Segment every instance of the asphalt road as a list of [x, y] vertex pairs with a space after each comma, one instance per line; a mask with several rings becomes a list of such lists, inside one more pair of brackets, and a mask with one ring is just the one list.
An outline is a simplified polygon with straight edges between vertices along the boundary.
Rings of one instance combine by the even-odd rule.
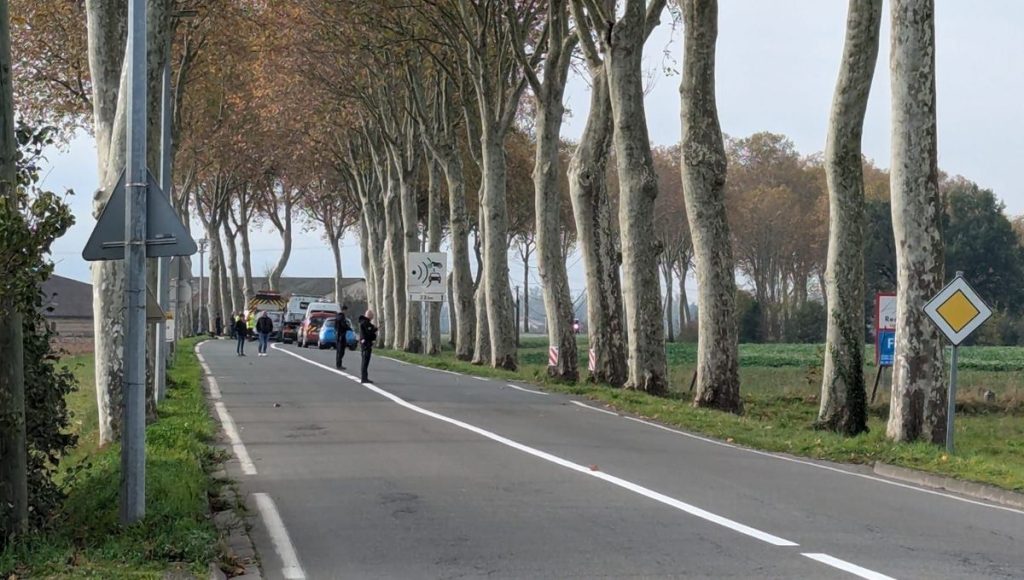
[[[269, 357], [236, 357], [232, 343], [214, 340], [201, 346], [221, 420], [234, 440], [236, 457], [228, 464], [256, 514], [253, 536], [268, 578], [925, 578], [1024, 578], [1024, 512], [888, 481], [855, 469], [746, 450], [611, 413], [590, 402], [534, 391], [532, 387], [453, 374], [375, 357], [371, 369], [372, 387], [333, 370], [333, 351], [302, 350], [292, 345], [274, 345]], [[347, 354], [350, 370], [358, 366], [358, 353]]]

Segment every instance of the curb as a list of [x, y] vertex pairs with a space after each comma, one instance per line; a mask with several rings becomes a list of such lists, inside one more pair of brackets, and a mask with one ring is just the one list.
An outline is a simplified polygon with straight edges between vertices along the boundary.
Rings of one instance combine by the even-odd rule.
[[[217, 450], [222, 459], [212, 467], [209, 475], [213, 484], [209, 497], [208, 515], [219, 532], [222, 557], [218, 561], [210, 562], [208, 577], [212, 580], [225, 580], [229, 578], [240, 580], [262, 580], [262, 574], [254, 543], [249, 535], [248, 512], [244, 498], [239, 495], [237, 483], [228, 476], [226, 464], [231, 453], [231, 447], [225, 440], [221, 423], [217, 420], [210, 397], [209, 384], [204, 371], [201, 387], [206, 399], [208, 412], [217, 426], [217, 433], [211, 446]], [[195, 351], [199, 353], [198, 344]]]
[[944, 490], [1006, 506], [1020, 509], [1024, 509], [1024, 494], [1005, 490], [994, 486], [966, 481], [950, 477], [892, 465], [876, 461], [873, 468], [874, 474], [926, 487]]

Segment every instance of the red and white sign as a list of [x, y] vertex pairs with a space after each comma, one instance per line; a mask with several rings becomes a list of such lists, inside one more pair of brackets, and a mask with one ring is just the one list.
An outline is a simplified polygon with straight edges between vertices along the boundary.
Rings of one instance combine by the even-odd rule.
[[875, 330], [896, 330], [897, 314], [897, 295], [894, 293], [879, 293], [876, 295]]
[[592, 373], [596, 371], [596, 352], [592, 347], [589, 351], [589, 359], [588, 370]]
[[549, 366], [557, 366], [559, 358], [559, 351], [558, 347], [549, 347]]

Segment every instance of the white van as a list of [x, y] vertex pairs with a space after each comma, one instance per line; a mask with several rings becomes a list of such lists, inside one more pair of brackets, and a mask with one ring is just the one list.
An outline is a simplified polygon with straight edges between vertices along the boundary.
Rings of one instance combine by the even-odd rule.
[[306, 309], [304, 318], [309, 318], [310, 314], [317, 312], [324, 313], [331, 313], [336, 314], [341, 311], [341, 307], [338, 303], [316, 302], [310, 302]]

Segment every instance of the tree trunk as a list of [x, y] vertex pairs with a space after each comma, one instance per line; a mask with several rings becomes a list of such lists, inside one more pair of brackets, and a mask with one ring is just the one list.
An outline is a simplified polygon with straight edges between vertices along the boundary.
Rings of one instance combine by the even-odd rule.
[[[116, 0], [86, 0], [90, 72], [93, 92], [93, 122], [97, 148], [98, 173], [101, 186], [94, 195], [93, 215], [96, 219], [102, 211], [125, 164], [126, 148], [126, 109], [125, 88], [128, 76], [122, 71], [127, 37], [127, 3]], [[116, 440], [120, 433], [120, 413], [123, 385], [123, 300], [126, 284], [123, 260], [92, 263], [95, 369], [98, 415], [99, 444], [103, 446]]]
[[[429, 159], [428, 164], [428, 221], [427, 225], [428, 243], [427, 252], [439, 252], [441, 248], [442, 234], [442, 223], [441, 170], [435, 159]], [[442, 345], [440, 324], [441, 320], [441, 303], [433, 302], [428, 305], [428, 328], [426, 346], [426, 353], [433, 355], [440, 354]]]
[[447, 283], [448, 281], [447, 290], [448, 310], [447, 310], [449, 326], [449, 337], [448, 341], [450, 346], [454, 348], [457, 347], [456, 336], [456, 331], [459, 323], [456, 318], [455, 302], [453, 289], [454, 285], [454, 272], [448, 272]]
[[[478, 280], [474, 294], [475, 318], [475, 325], [476, 329], [472, 363], [476, 365], [485, 365], [491, 360], [491, 354], [489, 324], [487, 313], [486, 292], [486, 269], [484, 263], [478, 258]], [[485, 229], [483, 219], [483, 207], [481, 206], [479, 212], [477, 235], [477, 245], [480, 245], [485, 234]]]
[[[403, 261], [407, 259], [409, 253], [419, 251], [418, 218], [418, 208], [416, 187], [416, 169], [419, 163], [412, 163], [413, 169], [409, 170], [403, 170], [400, 176], [400, 202], [404, 239]], [[423, 331], [422, 310], [421, 303], [408, 301], [408, 293], [404, 291], [406, 287], [404, 281], [401, 286], [403, 290], [402, 295], [406, 300], [406, 315], [403, 320], [405, 325], [404, 334], [404, 340], [401, 344], [402, 350], [412, 353], [423, 353], [422, 335]], [[403, 281], [407, 273], [403, 262]]]
[[715, 98], [715, 50], [718, 17], [717, 0], [683, 0], [684, 26], [684, 71], [681, 85], [682, 157], [682, 179], [687, 214], [693, 241], [698, 289], [698, 342], [697, 381], [694, 405], [738, 413], [742, 412], [738, 367], [738, 337], [736, 315], [736, 289], [731, 241], [725, 205], [726, 158]]
[[248, 228], [248, 222], [244, 221], [236, 231], [241, 245], [242, 261], [243, 291], [246, 304], [254, 295], [257, 290], [254, 286], [251, 261], [251, 253]]
[[523, 287], [522, 310], [522, 314], [523, 334], [527, 334], [531, 331], [529, 323], [530, 317], [529, 298], [530, 294], [529, 289], [529, 259], [532, 253], [530, 246], [524, 244], [524, 249], [521, 253], [523, 260]]
[[235, 234], [232, 230], [228, 219], [225, 218], [222, 222], [227, 252], [228, 277], [232, 312], [238, 312], [247, 308], [247, 300], [242, 287], [238, 269], [237, 248], [235, 244]]
[[829, 244], [824, 292], [827, 297], [828, 320], [821, 400], [816, 426], [852, 436], [867, 431], [867, 405], [863, 371], [864, 361], [864, 190], [861, 144], [864, 118], [877, 57], [882, 7], [882, 0], [850, 0], [846, 39], [842, 63], [834, 97], [825, 157], [830, 209]]
[[896, 350], [887, 437], [897, 441], [925, 440], [940, 443], [945, 439], [946, 391], [943, 379], [943, 353], [939, 332], [924, 313], [923, 307], [942, 287], [944, 276], [944, 253], [941, 226], [942, 211], [938, 187], [936, 112], [934, 5], [932, 0], [891, 0], [892, 34], [891, 39], [892, 133], [891, 193], [897, 264], [897, 313]]
[[[7, 546], [8, 540], [28, 532], [28, 457], [25, 396], [24, 332], [22, 315], [14, 301], [8, 298], [0, 308], [0, 380], [0, 548]], [[17, 171], [16, 163], [18, 148], [15, 132], [9, 8], [7, 0], [0, 0], [0, 203], [8, 202], [13, 204], [16, 197]]]
[[642, 62], [644, 39], [644, 3], [632, 1], [626, 3], [626, 12], [620, 21], [611, 31], [606, 58], [609, 92], [613, 114], [614, 130], [613, 142], [615, 147], [620, 189], [619, 223], [622, 234], [622, 257], [625, 306], [630, 339], [628, 343], [629, 367], [627, 387], [658, 395], [667, 393], [668, 381], [658, 268], [659, 247], [654, 235], [654, 201], [658, 194], [658, 185], [651, 152], [644, 105]]
[[449, 308], [453, 308], [454, 316], [457, 326], [453, 326], [450, 332], [455, 336], [456, 358], [465, 361], [473, 359], [475, 330], [473, 284], [469, 255], [469, 221], [467, 213], [464, 169], [460, 153], [451, 150], [443, 164], [448, 190], [452, 261], [452, 284], [451, 289], [453, 301], [449, 302]]
[[370, 257], [372, 252], [369, 230], [367, 224], [367, 211], [364, 209], [359, 219], [360, 233], [361, 265], [367, 290], [367, 307], [373, 310], [376, 306], [376, 298], [377, 294], [375, 277], [373, 273], [373, 268]]
[[617, 250], [617, 235], [613, 227], [606, 180], [608, 162], [613, 130], [611, 108], [604, 65], [592, 69], [592, 87], [590, 111], [581, 139], [568, 168], [570, 193], [575, 217], [578, 241], [585, 265], [586, 279], [588, 330], [590, 348], [595, 351], [596, 366], [591, 375], [591, 381], [621, 386], [627, 381], [626, 349], [623, 333], [623, 308], [619, 270], [619, 254]]
[[341, 258], [341, 252], [340, 239], [334, 235], [328, 235], [334, 261], [334, 294], [336, 302], [342, 303], [342, 284], [343, 274]]
[[406, 343], [407, 299], [406, 289], [405, 238], [403, 230], [399, 185], [397, 179], [391, 178], [389, 182], [389, 190], [386, 194], [385, 205], [386, 221], [391, 281], [391, 293], [386, 297], [390, 299], [390, 337], [388, 341], [389, 348], [403, 349]]
[[689, 260], [688, 255], [681, 256], [677, 263], [676, 270], [680, 283], [679, 306], [679, 324], [680, 338], [682, 341], [683, 332], [687, 329], [691, 322], [687, 292], [685, 286], [689, 268]]
[[667, 326], [667, 342], [675, 342], [675, 337], [673, 319], [673, 307], [674, 289], [672, 271], [672, 266], [667, 262], [662, 265], [662, 270], [666, 285], [667, 292], [666, 295], [665, 318]]
[[280, 291], [280, 279], [289, 260], [292, 248], [292, 211], [293, 205], [291, 193], [285, 190], [284, 203], [284, 220], [279, 229], [282, 239], [283, 245], [283, 249], [278, 261], [270, 274], [268, 282], [271, 291]]
[[484, 278], [491, 359], [491, 363], [494, 368], [513, 370], [517, 369], [517, 350], [515, 345], [514, 318], [511, 311], [512, 302], [508, 274], [508, 235], [506, 193], [506, 160], [503, 140], [488, 123], [484, 123], [481, 141], [483, 184], [484, 189], [481, 204], [483, 210], [484, 252]]
[[222, 322], [222, 332], [226, 321], [230, 318], [231, 296], [229, 285], [229, 278], [227, 272], [227, 267], [224, 250], [221, 246], [218, 250], [218, 258], [217, 271], [219, 278], [219, 285], [220, 293], [218, 305], [218, 313], [220, 314]]

